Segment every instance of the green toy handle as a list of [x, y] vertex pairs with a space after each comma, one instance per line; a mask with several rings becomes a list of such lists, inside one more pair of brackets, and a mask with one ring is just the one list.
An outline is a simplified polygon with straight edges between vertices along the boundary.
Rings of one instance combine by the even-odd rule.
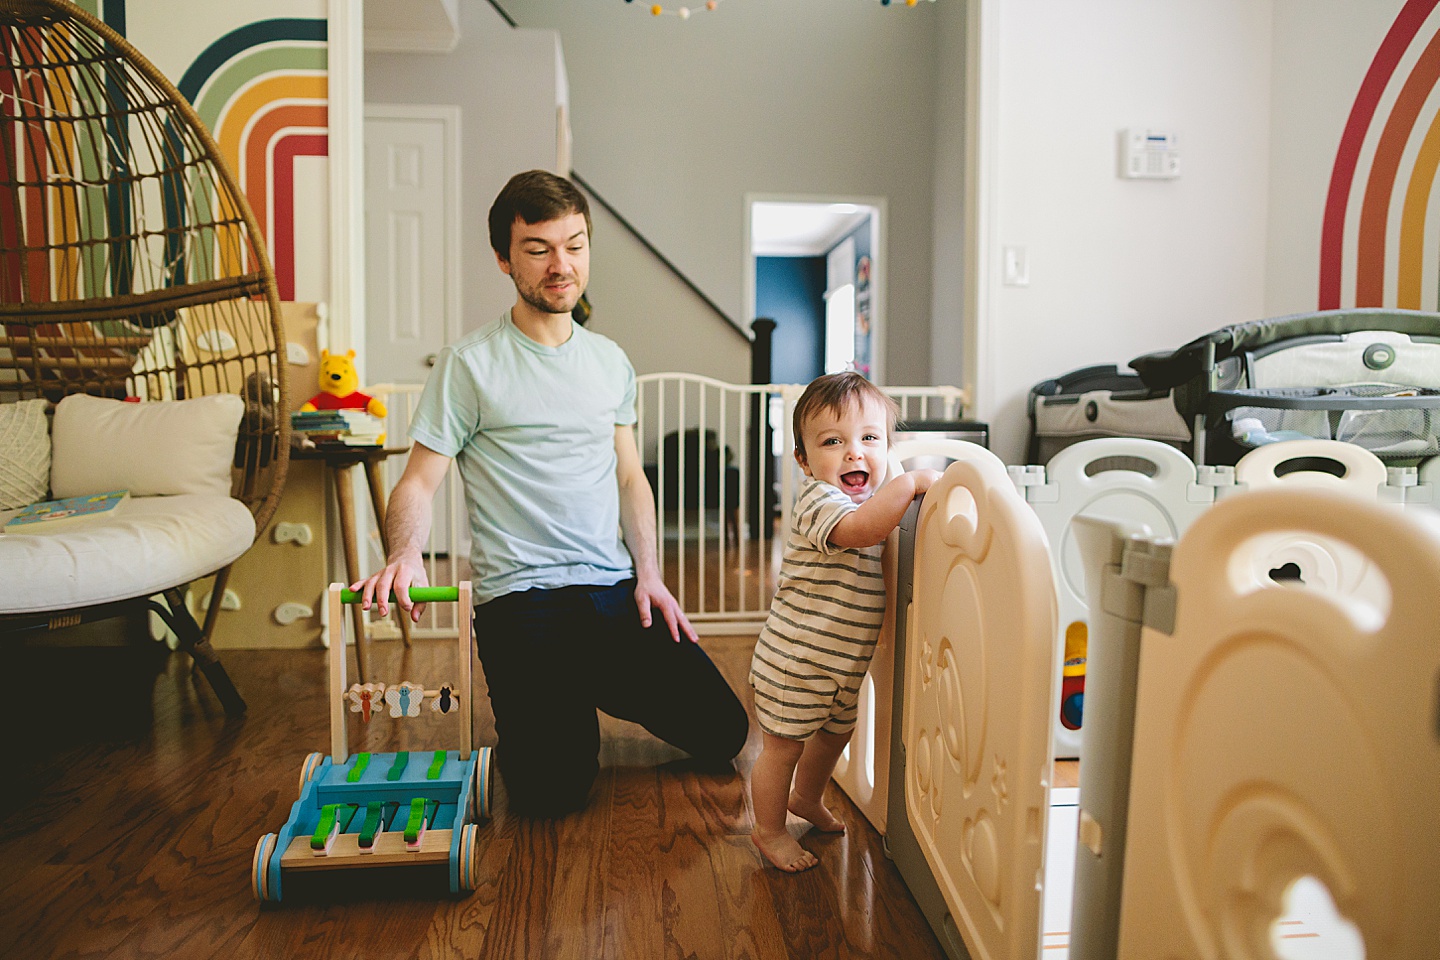
[[[439, 586], [437, 587], [411, 587], [408, 592], [411, 601], [415, 603], [446, 602], [454, 602], [458, 600], [459, 594], [458, 586]], [[360, 594], [347, 589], [341, 589], [341, 601], [345, 604], [352, 604], [358, 602], [362, 599]], [[393, 591], [389, 597], [389, 603], [399, 603]]]

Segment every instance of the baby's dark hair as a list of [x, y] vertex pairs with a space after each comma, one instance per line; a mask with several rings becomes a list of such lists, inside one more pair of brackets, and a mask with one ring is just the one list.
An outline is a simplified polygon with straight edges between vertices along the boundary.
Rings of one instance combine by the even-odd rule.
[[529, 225], [562, 218], [577, 213], [584, 215], [587, 237], [592, 229], [588, 201], [573, 182], [544, 170], [532, 170], [514, 175], [501, 190], [489, 211], [488, 226], [491, 246], [500, 257], [509, 261], [513, 225], [517, 217]]
[[793, 430], [797, 455], [807, 457], [803, 437], [803, 428], [820, 410], [827, 409], [839, 416], [850, 403], [860, 404], [867, 399], [879, 403], [886, 412], [887, 434], [887, 445], [894, 430], [899, 412], [898, 405], [876, 385], [857, 372], [849, 371], [824, 375], [812, 381], [802, 394], [793, 412]]

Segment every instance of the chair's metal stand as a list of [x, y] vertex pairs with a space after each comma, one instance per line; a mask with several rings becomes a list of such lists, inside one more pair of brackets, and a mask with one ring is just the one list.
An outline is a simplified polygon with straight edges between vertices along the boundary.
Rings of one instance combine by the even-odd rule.
[[[189, 613], [179, 587], [174, 587], [163, 592], [169, 608], [153, 599], [147, 601], [148, 608], [162, 619], [179, 640], [179, 649], [190, 655], [211, 686], [228, 715], [234, 717], [242, 716], [246, 710], [246, 704], [221, 663], [218, 655], [211, 644], [208, 635]], [[217, 582], [218, 589], [211, 605], [212, 611], [218, 607], [218, 596], [223, 596], [223, 586]], [[207, 625], [213, 625], [213, 618], [207, 615]]]

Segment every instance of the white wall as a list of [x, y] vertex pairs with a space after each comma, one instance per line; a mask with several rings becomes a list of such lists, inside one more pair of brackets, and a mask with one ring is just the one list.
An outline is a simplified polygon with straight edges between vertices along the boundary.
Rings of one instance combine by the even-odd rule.
[[750, 316], [742, 297], [744, 194], [885, 196], [889, 218], [887, 378], [892, 383], [926, 382], [929, 376], [933, 109], [935, 67], [940, 53], [935, 30], [940, 3], [910, 7], [857, 0], [734, 0], [709, 13], [696, 1], [692, 18], [651, 17], [643, 3], [626, 4], [616, 0], [500, 0], [519, 24], [559, 30], [571, 85], [575, 169], [726, 312], [741, 322]]
[[931, 305], [931, 383], [961, 385], [965, 383], [964, 354], [967, 283], [965, 262], [966, 182], [967, 33], [965, 3], [937, 3], [937, 36], [943, 56], [938, 61], [934, 99], [934, 150], [933, 261]]
[[1333, 166], [1346, 120], [1366, 73], [1382, 41], [1403, 5], [1403, 0], [1274, 0], [1270, 216], [1265, 316], [1277, 316], [1317, 308], [1321, 225]]
[[[1024, 442], [1024, 394], [1034, 382], [1083, 365], [1126, 362], [1145, 351], [1169, 349], [1218, 326], [1315, 307], [1320, 221], [1338, 139], [1362, 76], [1404, 0], [1216, 0], [1203, 4], [1155, 3], [1151, 0], [973, 0], [904, 6], [831, 0], [787, 0], [786, 4], [728, 3], [685, 20], [649, 17], [642, 5], [571, 0], [501, 0], [519, 22], [552, 27], [564, 38], [577, 169], [728, 312], [743, 319], [741, 241], [745, 192], [886, 195], [890, 212], [889, 381], [963, 383], [967, 291], [965, 220], [975, 214], [966, 198], [967, 82], [968, 6], [998, 20], [988, 54], [996, 127], [989, 231], [982, 239], [993, 286], [977, 321], [984, 326], [978, 417], [991, 420], [996, 449], [1013, 460]], [[550, 135], [530, 145], [510, 125], [533, 122], [558, 81], [532, 64], [541, 47], [480, 2], [462, 4], [462, 46], [450, 57], [367, 56], [367, 97], [374, 102], [460, 102], [467, 116], [466, 247], [477, 259], [466, 280], [467, 323], [484, 322], [514, 298], [508, 283], [490, 264], [482, 217], [490, 199], [510, 172], [553, 163]], [[596, 210], [595, 328], [623, 342], [641, 370], [684, 369], [743, 380], [745, 366], [719, 323], [699, 337], [667, 337], [706, 316], [704, 306]], [[1183, 175], [1176, 181], [1125, 181], [1116, 176], [1118, 131], [1148, 124], [1180, 133]], [[999, 284], [999, 251], [1007, 243], [1027, 247], [1032, 281], [1024, 289]]]
[[[987, 237], [993, 270], [998, 271], [1000, 246], [1024, 245], [1031, 265], [1029, 287], [995, 285], [982, 323], [989, 383], [980, 383], [978, 416], [992, 423], [992, 445], [1007, 462], [1017, 462], [1024, 448], [1026, 392], [1036, 382], [1080, 366], [1113, 362], [1122, 367], [1139, 353], [1173, 348], [1215, 327], [1264, 316], [1272, 8], [1269, 0], [1214, 0], [1201, 4], [1114, 0], [1058, 4], [1044, 0], [987, 0], [990, 13], [997, 16], [998, 141], [994, 146], [994, 221]], [[1184, 173], [1171, 181], [1124, 180], [1117, 176], [1118, 132], [1140, 124], [1179, 133]]]
[[716, 317], [712, 309], [654, 256], [617, 220], [591, 197], [592, 232], [591, 281], [587, 292], [594, 311], [586, 326], [616, 341], [625, 351], [637, 373], [684, 372], [713, 377], [728, 383], [748, 383], [750, 379], [750, 341], [729, 323]]
[[513, 283], [499, 270], [489, 244], [486, 217], [494, 197], [513, 174], [530, 169], [555, 169], [558, 139], [557, 106], [567, 101], [559, 37], [550, 30], [517, 30], [509, 26], [487, 2], [467, 2], [460, 5], [460, 41], [451, 53], [367, 53], [365, 60], [366, 101], [370, 103], [458, 105], [461, 110], [461, 165], [462, 327], [467, 332], [493, 320], [516, 301]]

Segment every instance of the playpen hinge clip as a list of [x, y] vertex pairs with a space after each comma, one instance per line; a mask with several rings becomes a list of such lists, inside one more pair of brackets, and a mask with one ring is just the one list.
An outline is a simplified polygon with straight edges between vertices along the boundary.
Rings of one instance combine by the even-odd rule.
[[1172, 542], [1138, 538], [1130, 541], [1126, 546], [1121, 563], [1120, 577], [1143, 588], [1143, 595], [1140, 620], [1144, 625], [1168, 635], [1174, 630], [1176, 595], [1175, 586], [1168, 581]]

